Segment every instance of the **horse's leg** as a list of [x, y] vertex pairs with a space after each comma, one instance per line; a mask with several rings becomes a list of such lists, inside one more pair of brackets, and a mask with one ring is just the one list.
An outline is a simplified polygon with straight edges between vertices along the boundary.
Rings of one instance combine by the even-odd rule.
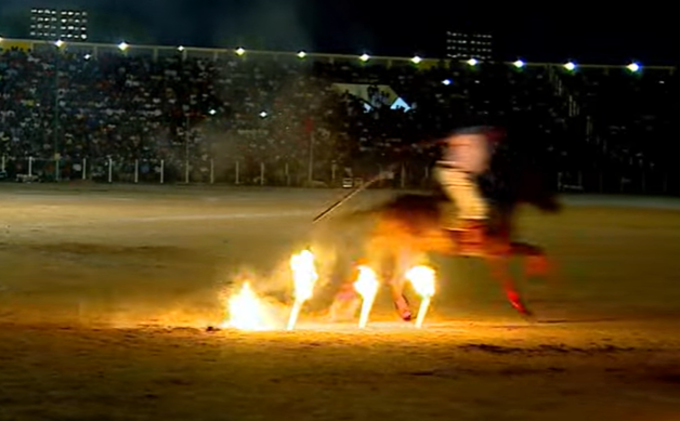
[[405, 275], [406, 267], [410, 260], [409, 254], [406, 250], [401, 249], [389, 256], [387, 267], [383, 272], [386, 275], [384, 279], [388, 280], [393, 301], [395, 308], [402, 320], [409, 321], [413, 318], [409, 303], [404, 294]]
[[393, 302], [398, 313], [401, 318], [406, 321], [411, 320], [412, 315], [408, 301], [403, 293], [403, 272], [404, 250], [398, 246], [402, 242], [395, 240], [395, 233], [400, 232], [400, 226], [389, 220], [378, 222], [375, 233], [366, 245], [367, 255], [368, 260], [378, 265], [377, 271], [380, 277], [390, 288]]
[[393, 301], [396, 309], [398, 313], [402, 320], [408, 321], [412, 320], [413, 315], [412, 314], [409, 303], [403, 292], [404, 281], [400, 280], [396, 280], [390, 284], [392, 295]]
[[360, 298], [357, 293], [353, 285], [354, 279], [351, 278], [352, 274], [350, 270], [353, 261], [343, 255], [336, 260], [336, 266], [332, 276], [332, 285], [337, 286], [337, 290], [334, 296], [333, 301], [328, 310], [328, 317], [329, 321], [336, 322], [346, 320], [351, 320], [354, 316], [360, 302]]
[[519, 242], [510, 242], [510, 250], [511, 254], [525, 257], [524, 266], [524, 273], [527, 278], [536, 277], [548, 278], [551, 282], [556, 280], [555, 274], [557, 273], [554, 262], [550, 260], [545, 252], [542, 248], [527, 243]]
[[521, 315], [528, 317], [532, 317], [533, 313], [527, 308], [522, 299], [515, 282], [509, 270], [509, 260], [507, 256], [494, 256], [490, 257], [487, 257], [487, 261], [489, 262], [493, 276], [498, 280], [499, 280], [510, 303]]

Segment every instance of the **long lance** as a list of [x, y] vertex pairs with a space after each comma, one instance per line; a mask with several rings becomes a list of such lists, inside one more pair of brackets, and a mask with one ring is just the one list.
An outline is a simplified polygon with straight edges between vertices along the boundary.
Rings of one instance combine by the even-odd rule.
[[386, 172], [382, 172], [368, 181], [356, 187], [349, 192], [343, 197], [334, 203], [325, 210], [319, 214], [313, 219], [312, 223], [315, 224], [322, 220], [326, 217], [337, 208], [341, 205], [346, 202], [357, 194], [371, 186], [373, 184], [381, 180], [386, 177]]

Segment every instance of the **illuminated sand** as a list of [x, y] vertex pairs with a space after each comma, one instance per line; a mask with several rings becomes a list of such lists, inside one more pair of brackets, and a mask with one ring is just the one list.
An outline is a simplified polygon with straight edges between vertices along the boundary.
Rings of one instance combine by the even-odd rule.
[[[117, 190], [111, 192], [65, 193], [34, 185], [21, 194], [16, 186], [1, 186], [0, 238], [0, 419], [162, 419], [167, 420], [278, 419], [283, 413], [295, 420], [352, 419], [540, 420], [557, 419], [675, 420], [680, 416], [680, 316], [680, 211], [574, 207], [555, 219], [528, 214], [522, 224], [526, 238], [542, 243], [558, 258], [565, 280], [553, 286], [536, 281], [523, 285], [529, 303], [546, 323], [530, 326], [517, 317], [478, 261], [437, 261], [442, 279], [422, 331], [397, 321], [386, 291], [380, 291], [368, 329], [359, 332], [355, 321], [333, 325], [306, 309], [300, 316], [298, 331], [244, 333], [231, 330], [206, 332], [204, 328], [222, 320], [224, 303], [218, 299], [228, 280], [245, 268], [254, 273], [252, 286], [279, 299], [287, 298], [278, 279], [265, 279], [305, 245], [309, 218], [335, 198], [330, 192], [180, 188]], [[283, 326], [288, 312], [282, 308]]]

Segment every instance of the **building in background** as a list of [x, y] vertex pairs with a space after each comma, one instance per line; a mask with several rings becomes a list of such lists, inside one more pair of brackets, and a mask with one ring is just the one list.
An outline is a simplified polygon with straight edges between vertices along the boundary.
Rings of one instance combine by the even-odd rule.
[[60, 10], [49, 8], [32, 8], [31, 13], [30, 36], [33, 38], [42, 39], [70, 41], [86, 41], [88, 38], [88, 17], [86, 11], [65, 9]]
[[447, 31], [446, 36], [446, 57], [453, 59], [467, 60], [472, 58], [483, 61], [488, 61], [492, 60], [494, 56], [493, 45], [493, 36], [488, 33], [478, 33], [455, 31]]

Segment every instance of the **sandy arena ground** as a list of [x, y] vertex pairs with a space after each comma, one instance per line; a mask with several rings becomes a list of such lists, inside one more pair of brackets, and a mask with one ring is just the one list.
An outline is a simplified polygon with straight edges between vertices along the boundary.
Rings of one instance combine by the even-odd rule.
[[[521, 235], [546, 247], [560, 266], [560, 277], [556, 282], [524, 281], [521, 288], [542, 322], [530, 325], [515, 314], [479, 260], [434, 258], [442, 279], [426, 329], [419, 331], [397, 319], [385, 292], [380, 298], [370, 330], [358, 331], [353, 324], [331, 324], [320, 318], [333, 290], [325, 288], [301, 319], [299, 332], [206, 332], [224, 318], [223, 293], [238, 279], [250, 279], [258, 292], [278, 300], [288, 300], [287, 259], [311, 241], [318, 251], [324, 280], [332, 259], [333, 234], [356, 235], [351, 231], [334, 229], [332, 220], [313, 232], [309, 220], [343, 192], [294, 190], [181, 187], [98, 187], [1, 185], [0, 199], [0, 420], [388, 420], [635, 420], [680, 421], [680, 202], [669, 200], [574, 198], [561, 216], [544, 216], [528, 211], [522, 215]], [[360, 201], [377, 200], [387, 192], [369, 192]]]

